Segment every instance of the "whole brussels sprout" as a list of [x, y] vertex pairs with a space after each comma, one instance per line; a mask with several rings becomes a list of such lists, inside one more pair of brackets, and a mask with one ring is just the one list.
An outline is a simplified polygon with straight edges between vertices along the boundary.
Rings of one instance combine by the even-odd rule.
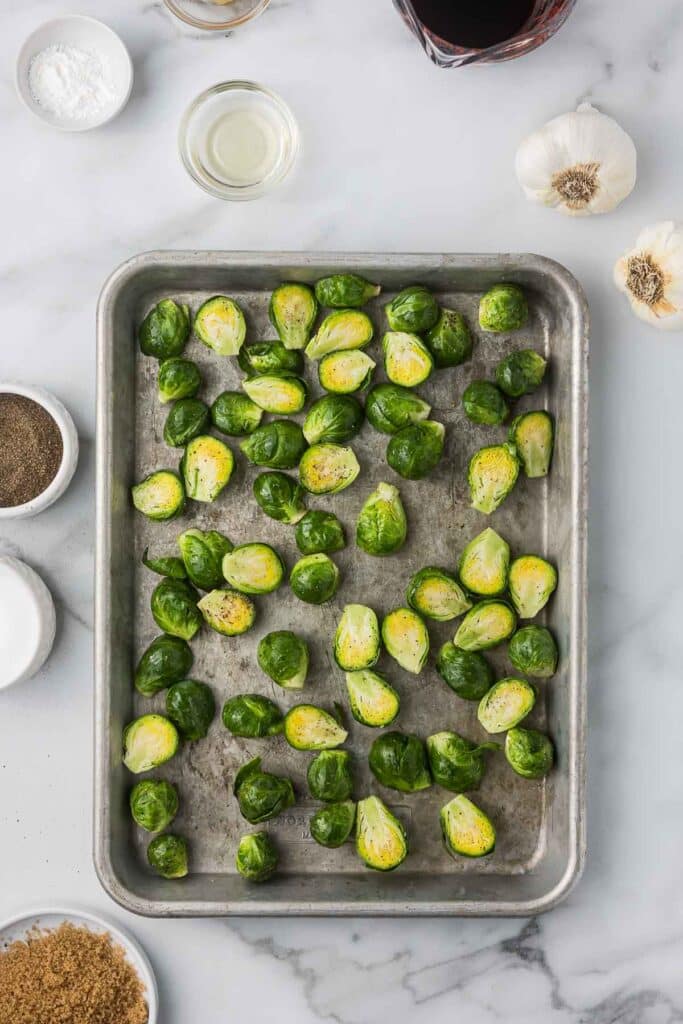
[[292, 421], [280, 419], [261, 425], [248, 437], [240, 443], [240, 448], [248, 460], [258, 466], [264, 466], [277, 469], [287, 469], [296, 467], [307, 445], [300, 425]]
[[162, 631], [170, 635], [187, 641], [191, 640], [201, 627], [202, 618], [197, 606], [199, 595], [193, 586], [186, 581], [164, 578], [156, 585], [151, 598], [151, 609], [154, 620]]
[[164, 780], [144, 780], [135, 784], [129, 796], [129, 804], [132, 817], [137, 825], [147, 831], [152, 833], [159, 832], [167, 828], [176, 816], [179, 805], [178, 793], [174, 785]]
[[330, 393], [344, 395], [363, 390], [370, 384], [376, 364], [374, 360], [362, 350], [349, 350], [330, 353], [322, 358], [319, 364], [318, 371], [320, 386]]
[[372, 388], [367, 397], [365, 408], [366, 417], [375, 429], [385, 434], [394, 434], [402, 428], [427, 419], [431, 411], [431, 406], [411, 390], [392, 383], [382, 383]]
[[506, 588], [510, 558], [510, 548], [506, 541], [492, 528], [487, 528], [473, 539], [464, 550], [459, 563], [459, 574], [461, 582], [471, 593], [486, 597], [496, 596], [502, 593]]
[[169, 719], [157, 714], [146, 714], [129, 723], [123, 731], [123, 762], [130, 771], [137, 774], [153, 769], [170, 760], [177, 751], [179, 743], [179, 735], [175, 726]]
[[436, 667], [440, 676], [457, 695], [465, 700], [478, 701], [485, 695], [494, 683], [494, 672], [484, 656], [475, 651], [466, 651], [457, 647], [451, 642], [445, 642], [438, 652]]
[[383, 734], [373, 741], [369, 754], [369, 766], [378, 781], [384, 786], [403, 792], [411, 793], [429, 788], [432, 783], [425, 748], [421, 739], [415, 735], [394, 731]]
[[517, 670], [533, 677], [542, 678], [549, 678], [556, 672], [558, 660], [558, 651], [556, 643], [548, 628], [530, 625], [519, 630], [512, 637], [509, 643], [508, 653], [511, 661]]
[[341, 550], [345, 547], [346, 541], [343, 526], [334, 513], [318, 510], [308, 511], [297, 525], [295, 535], [297, 545], [302, 554], [331, 553]]
[[524, 326], [528, 319], [528, 306], [524, 292], [519, 286], [512, 284], [498, 284], [489, 289], [481, 298], [479, 308], [479, 320], [480, 326], [483, 330], [496, 333], [505, 333], [517, 330]]
[[360, 472], [360, 466], [352, 448], [330, 443], [313, 445], [304, 452], [299, 463], [299, 475], [302, 486], [311, 493], [316, 494], [338, 493], [352, 484]]
[[283, 726], [283, 717], [281, 711], [273, 701], [266, 697], [256, 694], [241, 694], [233, 697], [226, 701], [222, 710], [222, 720], [225, 727], [232, 735], [249, 739], [264, 738], [281, 733]]
[[192, 584], [204, 590], [216, 589], [223, 581], [222, 568], [222, 560], [225, 554], [232, 550], [233, 546], [229, 539], [217, 531], [202, 531], [198, 529], [189, 529], [178, 535], [177, 542], [181, 552], [184, 568]]
[[260, 640], [257, 651], [257, 659], [260, 667], [277, 685], [290, 690], [298, 690], [304, 688], [309, 665], [309, 652], [307, 643], [290, 630], [270, 632]]
[[315, 294], [319, 304], [326, 307], [340, 309], [355, 308], [359, 307], [380, 294], [382, 286], [374, 284], [355, 274], [349, 273], [331, 275], [320, 280], [315, 284]]
[[336, 443], [341, 444], [349, 440], [357, 434], [361, 428], [364, 417], [363, 407], [355, 398], [345, 395], [326, 395], [316, 401], [307, 413], [303, 426], [304, 436], [309, 444], [324, 443]]
[[337, 848], [343, 845], [349, 838], [353, 830], [356, 814], [355, 804], [350, 799], [338, 803], [330, 804], [318, 810], [312, 815], [309, 825], [311, 836], [319, 844], [328, 848]]
[[551, 770], [554, 760], [554, 748], [551, 740], [544, 734], [536, 730], [514, 727], [508, 731], [505, 741], [505, 755], [508, 762], [515, 772], [522, 777], [530, 779], [537, 779], [546, 776]]
[[139, 483], [131, 488], [131, 493], [134, 507], [148, 518], [155, 521], [162, 521], [171, 519], [181, 514], [185, 503], [185, 491], [180, 477], [174, 472], [170, 470], [160, 470], [150, 474]]
[[545, 606], [557, 586], [558, 580], [557, 571], [553, 565], [538, 555], [524, 555], [514, 560], [509, 571], [508, 583], [512, 602], [520, 618], [527, 619], [535, 617]]
[[418, 333], [432, 329], [439, 319], [440, 311], [437, 301], [428, 289], [419, 285], [414, 285], [406, 288], [399, 292], [391, 302], [385, 306], [385, 312], [391, 331], [397, 331]]
[[468, 470], [468, 481], [473, 508], [485, 514], [490, 514], [498, 508], [514, 488], [519, 472], [519, 461], [514, 447], [508, 443], [480, 448], [470, 459]]
[[149, 548], [145, 548], [142, 558], [142, 564], [147, 568], [158, 575], [175, 579], [187, 579], [187, 574], [182, 559], [174, 556], [163, 556], [156, 558], [150, 558], [148, 555]]
[[397, 716], [400, 709], [400, 699], [393, 687], [379, 674], [369, 669], [346, 673], [346, 683], [352, 715], [357, 722], [372, 728], [387, 727]]
[[214, 401], [210, 410], [211, 421], [215, 428], [224, 434], [231, 436], [243, 436], [252, 434], [261, 423], [263, 411], [253, 400], [246, 395], [236, 391], [227, 391], [221, 393]]
[[371, 795], [358, 803], [356, 817], [356, 851], [365, 865], [375, 870], [386, 871], [394, 870], [404, 861], [408, 854], [407, 836], [403, 825], [389, 810], [380, 798]]
[[217, 295], [206, 301], [197, 311], [194, 322], [194, 331], [200, 341], [217, 354], [223, 356], [233, 356], [237, 355], [246, 337], [246, 323], [242, 310], [234, 300], [224, 295]]
[[272, 592], [280, 586], [284, 578], [285, 570], [282, 560], [277, 552], [267, 544], [259, 543], [248, 543], [236, 547], [223, 558], [222, 569], [224, 577], [233, 588], [245, 594], [263, 594]]
[[290, 709], [284, 717], [284, 735], [289, 745], [298, 750], [328, 750], [339, 746], [344, 743], [348, 736], [348, 732], [336, 717], [323, 709], [311, 704], [300, 704]]
[[304, 491], [302, 487], [293, 479], [280, 471], [269, 471], [261, 474], [254, 479], [253, 492], [258, 504], [267, 515], [275, 520], [289, 524], [298, 523], [306, 513]]
[[430, 420], [403, 427], [389, 441], [386, 454], [387, 462], [393, 470], [406, 479], [421, 479], [427, 475], [436, 467], [443, 453], [445, 434], [445, 426], [441, 423]]
[[236, 867], [240, 875], [251, 882], [263, 882], [268, 880], [274, 873], [277, 868], [279, 858], [275, 845], [271, 837], [265, 831], [252, 834], [245, 835], [240, 838], [236, 854]]
[[547, 364], [545, 359], [539, 354], [532, 350], [521, 350], [512, 353], [499, 362], [495, 373], [497, 386], [508, 396], [512, 398], [517, 398], [533, 392], [542, 384]]
[[161, 361], [181, 354], [184, 348], [190, 333], [190, 325], [189, 306], [177, 303], [172, 299], [168, 298], [160, 301], [145, 317], [139, 329], [139, 343], [143, 354], [154, 357]]
[[285, 283], [276, 288], [272, 294], [269, 309], [269, 317], [286, 349], [291, 350], [303, 349], [307, 342], [316, 317], [318, 308], [315, 296], [311, 288], [302, 283]]
[[187, 496], [197, 501], [212, 502], [216, 499], [229, 482], [234, 468], [234, 457], [229, 447], [217, 438], [209, 435], [200, 435], [189, 442], [182, 457], [181, 466]]
[[462, 620], [454, 638], [454, 645], [466, 651], [479, 651], [494, 647], [506, 640], [513, 634], [516, 626], [516, 615], [508, 604], [500, 600], [484, 600], [473, 607]]
[[519, 415], [512, 422], [509, 433], [509, 441], [514, 444], [523, 469], [527, 478], [540, 478], [548, 475], [552, 458], [554, 443], [554, 425], [552, 417], [546, 411], [540, 410]]
[[353, 780], [350, 768], [350, 757], [346, 751], [334, 750], [323, 750], [310, 762], [307, 772], [307, 780], [310, 793], [315, 799], [330, 803], [343, 801], [351, 797], [353, 790]]
[[501, 425], [509, 417], [509, 407], [502, 393], [496, 385], [484, 380], [475, 380], [468, 385], [463, 394], [462, 400], [465, 413], [470, 421], [478, 424], [489, 425]]
[[485, 813], [464, 795], [460, 794], [452, 798], [440, 811], [440, 823], [445, 846], [448, 852], [455, 857], [459, 855], [472, 858], [486, 856], [493, 851], [496, 841], [496, 832], [493, 824]]
[[186, 840], [182, 837], [168, 833], [153, 838], [148, 846], [147, 855], [149, 865], [160, 875], [166, 879], [175, 879], [185, 877], [188, 873], [188, 850]]
[[337, 592], [340, 577], [339, 570], [333, 561], [324, 553], [304, 556], [293, 567], [290, 576], [290, 586], [295, 595], [304, 602], [319, 605], [331, 600]]
[[334, 657], [341, 670], [352, 672], [371, 667], [378, 659], [380, 651], [380, 631], [376, 614], [371, 608], [358, 604], [351, 604], [345, 606], [335, 634], [334, 647]]
[[301, 351], [288, 349], [278, 340], [257, 343], [242, 347], [238, 356], [238, 364], [245, 373], [252, 375], [286, 372], [288, 371], [298, 375], [303, 371], [304, 361]]
[[416, 674], [420, 672], [426, 661], [429, 651], [429, 636], [424, 622], [416, 612], [409, 608], [398, 608], [389, 612], [383, 619], [381, 635], [386, 650], [406, 671]]
[[254, 825], [271, 819], [295, 804], [295, 795], [291, 781], [285, 777], [277, 776], [261, 770], [261, 758], [257, 757], [245, 764], [238, 772], [234, 780], [233, 790], [238, 802], [241, 813], [246, 820]]
[[413, 576], [409, 583], [406, 596], [409, 606], [419, 613], [437, 621], [449, 621], [471, 608], [472, 604], [456, 580], [450, 573], [435, 567], [425, 567]]
[[345, 309], [328, 314], [322, 322], [316, 334], [308, 344], [305, 351], [308, 358], [314, 360], [319, 359], [331, 352], [360, 349], [368, 345], [372, 339], [374, 332], [373, 324], [367, 314], [359, 310]]
[[205, 737], [215, 714], [215, 701], [210, 687], [203, 683], [189, 679], [173, 684], [166, 692], [166, 713], [169, 719], [174, 722], [182, 738], [188, 741], [195, 741]]
[[464, 317], [458, 312], [454, 310], [441, 308], [438, 320], [434, 326], [426, 332], [425, 340], [437, 367], [442, 368], [457, 366], [469, 359], [472, 353], [473, 344], [471, 332]]
[[256, 615], [256, 609], [249, 597], [235, 590], [217, 588], [206, 594], [198, 603], [199, 610], [208, 626], [218, 633], [227, 636], [237, 636], [245, 633], [253, 626]]
[[272, 414], [287, 415], [294, 414], [302, 410], [307, 400], [308, 390], [304, 381], [293, 374], [285, 372], [250, 376], [242, 382], [242, 386], [249, 398], [264, 411]]
[[493, 734], [504, 732], [514, 727], [528, 715], [535, 705], [536, 693], [532, 685], [523, 679], [508, 677], [497, 682], [482, 699], [479, 705], [477, 715], [479, 722], [486, 731]]
[[385, 333], [382, 343], [385, 371], [390, 381], [396, 385], [411, 388], [423, 383], [432, 373], [434, 366], [434, 360], [428, 348], [416, 334], [405, 332], [392, 331]]
[[191, 440], [204, 432], [209, 420], [209, 410], [205, 403], [195, 398], [184, 398], [174, 403], [166, 419], [163, 432], [163, 437], [166, 444], [172, 447], [183, 447]]
[[160, 364], [157, 382], [159, 400], [163, 404], [181, 399], [194, 397], [200, 389], [202, 381], [200, 371], [195, 363], [186, 359], [174, 357], [165, 360]]
[[162, 634], [154, 639], [141, 656], [135, 671], [134, 681], [137, 691], [145, 696], [152, 696], [186, 677], [193, 663], [192, 651], [186, 641], [179, 637]]
[[404, 545], [407, 535], [407, 522], [405, 512], [398, 489], [394, 486], [386, 483], [380, 483], [376, 489], [366, 500], [360, 512], [356, 528], [356, 544], [366, 553], [375, 556], [384, 556], [396, 552]]
[[487, 752], [499, 749], [498, 744], [491, 742], [477, 745], [454, 732], [445, 731], [428, 736], [426, 745], [432, 777], [437, 784], [453, 792], [458, 793], [478, 788], [486, 769], [486, 756]]

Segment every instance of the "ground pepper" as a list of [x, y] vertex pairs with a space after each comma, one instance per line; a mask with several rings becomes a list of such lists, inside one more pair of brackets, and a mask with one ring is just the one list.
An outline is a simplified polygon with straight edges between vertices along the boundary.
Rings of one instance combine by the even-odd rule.
[[2, 392], [0, 396], [0, 507], [5, 508], [19, 506], [43, 493], [57, 474], [63, 458], [63, 443], [61, 433], [55, 420], [41, 404], [27, 397], [9, 392]]

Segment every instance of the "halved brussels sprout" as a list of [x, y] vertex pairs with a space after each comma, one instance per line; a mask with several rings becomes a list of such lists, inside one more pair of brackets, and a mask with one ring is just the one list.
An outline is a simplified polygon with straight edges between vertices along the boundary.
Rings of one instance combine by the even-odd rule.
[[359, 310], [345, 309], [327, 315], [321, 324], [316, 334], [307, 345], [306, 352], [308, 358], [316, 360], [321, 358], [330, 352], [360, 349], [368, 345], [372, 339], [374, 330], [372, 322], [367, 314]]
[[407, 836], [403, 825], [389, 810], [380, 798], [373, 795], [360, 801], [357, 806], [356, 821], [356, 849], [359, 856], [366, 865], [374, 870], [387, 871], [394, 870], [404, 861], [408, 854]]
[[420, 738], [412, 734], [391, 731], [380, 736], [372, 743], [369, 753], [369, 766], [378, 781], [384, 786], [403, 792], [411, 793], [429, 788], [432, 783], [424, 744]]
[[539, 354], [532, 350], [521, 350], [512, 353], [499, 362], [495, 372], [497, 386], [509, 397], [516, 398], [532, 393], [542, 384], [547, 364], [545, 359]]
[[428, 420], [402, 428], [389, 440], [386, 453], [387, 462], [393, 470], [406, 479], [420, 479], [426, 476], [436, 467], [443, 453], [445, 437], [445, 426], [440, 422]]
[[465, 700], [478, 701], [485, 695], [494, 683], [494, 671], [484, 657], [479, 652], [462, 650], [450, 642], [445, 642], [438, 652], [436, 667], [440, 676], [457, 695]]
[[357, 722], [372, 728], [385, 727], [395, 720], [400, 710], [400, 700], [397, 692], [381, 675], [369, 669], [346, 673], [346, 683], [352, 715]]
[[337, 747], [344, 743], [348, 736], [348, 732], [333, 715], [323, 709], [311, 704], [300, 704], [290, 709], [284, 717], [284, 735], [289, 745], [298, 750], [325, 750]]
[[304, 554], [331, 553], [341, 550], [345, 547], [346, 541], [343, 526], [334, 513], [320, 510], [310, 510], [296, 526], [295, 537], [298, 548]]
[[261, 771], [261, 758], [257, 757], [248, 762], [238, 771], [233, 786], [233, 792], [237, 798], [241, 814], [249, 823], [256, 824], [272, 819], [295, 804], [295, 796], [292, 784], [288, 778]]
[[160, 365], [157, 381], [158, 395], [161, 404], [195, 396], [199, 390], [202, 382], [200, 371], [194, 362], [183, 358], [173, 357], [164, 360]]
[[172, 299], [168, 298], [160, 301], [145, 317], [139, 329], [139, 339], [141, 351], [146, 355], [162, 360], [180, 355], [184, 348], [190, 333], [190, 325], [189, 306], [177, 303]]
[[324, 443], [336, 443], [341, 444], [349, 440], [357, 434], [361, 428], [364, 417], [363, 407], [355, 398], [345, 395], [326, 395], [316, 401], [307, 413], [303, 426], [304, 436], [309, 444]]
[[478, 745], [453, 732], [445, 731], [430, 735], [425, 742], [432, 776], [437, 784], [455, 793], [459, 793], [478, 788], [486, 769], [486, 753], [498, 749], [498, 744], [490, 742]]
[[245, 738], [264, 738], [281, 733], [283, 726], [283, 715], [275, 703], [267, 697], [256, 694], [241, 694], [233, 697], [226, 701], [222, 710], [222, 720], [225, 727], [232, 735]]
[[497, 682], [482, 699], [479, 705], [477, 715], [479, 722], [486, 731], [493, 734], [504, 732], [514, 727], [530, 713], [535, 704], [536, 693], [532, 685], [522, 678], [507, 677]]
[[519, 329], [524, 326], [528, 319], [528, 305], [523, 289], [514, 284], [507, 284], [503, 283], [494, 286], [481, 297], [479, 308], [479, 321], [481, 329], [496, 333], [505, 333]]
[[330, 275], [318, 281], [315, 286], [315, 294], [320, 305], [330, 308], [345, 309], [359, 307], [380, 294], [382, 286], [374, 284], [355, 274], [349, 273]]
[[184, 398], [174, 403], [166, 419], [163, 432], [163, 438], [166, 444], [172, 447], [183, 447], [191, 440], [204, 432], [209, 420], [209, 410], [205, 403], [196, 398]]
[[167, 828], [176, 816], [179, 806], [178, 792], [174, 785], [164, 780], [144, 780], [135, 784], [129, 796], [129, 805], [133, 819], [138, 826], [149, 832], [159, 832]]
[[471, 608], [472, 604], [454, 577], [444, 570], [434, 567], [425, 567], [414, 575], [409, 583], [406, 595], [408, 605], [419, 613], [437, 621], [449, 621]]
[[150, 519], [156, 521], [162, 521], [171, 519], [181, 514], [185, 503], [185, 493], [182, 481], [176, 473], [170, 470], [160, 470], [150, 474], [139, 483], [131, 488], [132, 499], [135, 508]]
[[137, 691], [145, 696], [152, 696], [186, 677], [193, 663], [192, 651], [184, 639], [164, 633], [154, 639], [141, 656], [135, 671], [134, 681]]
[[553, 565], [538, 555], [524, 555], [514, 560], [510, 568], [508, 582], [512, 602], [521, 619], [530, 619], [536, 616], [545, 606], [557, 586], [558, 580], [557, 571]]
[[509, 764], [518, 775], [530, 779], [537, 779], [546, 776], [552, 768], [555, 756], [553, 743], [547, 736], [537, 730], [514, 727], [508, 731], [505, 740], [505, 756]]
[[345, 606], [336, 631], [334, 643], [334, 654], [336, 662], [342, 670], [352, 672], [371, 667], [378, 659], [380, 651], [380, 631], [376, 614], [371, 608], [358, 604], [350, 604]]
[[187, 581], [165, 578], [156, 585], [151, 597], [151, 609], [154, 620], [162, 631], [170, 635], [187, 641], [191, 640], [200, 628], [202, 621], [201, 615], [197, 609], [198, 593]]
[[304, 490], [294, 479], [279, 471], [270, 471], [261, 474], [254, 479], [253, 492], [258, 504], [267, 515], [275, 520], [289, 524], [294, 524], [300, 521], [306, 512]]
[[250, 375], [277, 373], [288, 371], [299, 375], [303, 371], [304, 363], [301, 351], [288, 349], [278, 340], [255, 343], [242, 347], [238, 356], [238, 364], [243, 371]]
[[460, 794], [451, 799], [440, 811], [440, 823], [445, 846], [449, 853], [454, 856], [459, 855], [474, 858], [485, 856], [493, 851], [496, 841], [496, 832], [493, 824], [485, 813], [464, 795]]
[[310, 793], [315, 799], [330, 803], [343, 801], [351, 797], [353, 790], [353, 780], [350, 768], [350, 757], [348, 752], [339, 750], [323, 750], [310, 762], [307, 772], [307, 780]]
[[285, 283], [276, 288], [272, 294], [269, 309], [269, 317], [286, 349], [291, 350], [303, 349], [308, 341], [317, 313], [318, 307], [315, 296], [311, 288], [302, 283]]
[[360, 512], [356, 528], [356, 544], [365, 552], [374, 556], [385, 556], [397, 551], [404, 545], [407, 535], [407, 522], [405, 512], [398, 489], [392, 484], [380, 483], [376, 489], [366, 500]]
[[195, 741], [205, 737], [215, 714], [215, 700], [210, 687], [203, 683], [189, 679], [173, 684], [166, 693], [166, 713], [169, 719], [174, 722], [179, 733], [184, 740]]
[[147, 857], [149, 865], [160, 875], [166, 879], [174, 879], [186, 877], [188, 873], [188, 849], [186, 840], [182, 837], [170, 833], [166, 833], [153, 838], [148, 846]]
[[187, 579], [187, 573], [182, 559], [175, 556], [161, 556], [157, 558], [150, 558], [148, 554], [149, 548], [145, 548], [141, 561], [144, 566], [158, 575], [175, 579]]
[[514, 419], [510, 427], [509, 439], [515, 446], [526, 476], [530, 478], [538, 478], [547, 476], [552, 458], [554, 443], [554, 425], [552, 417], [544, 410], [522, 413]]
[[363, 390], [370, 384], [376, 364], [374, 360], [362, 350], [350, 350], [346, 351], [333, 352], [323, 357], [319, 363], [318, 372], [320, 385], [327, 391], [331, 393], [344, 395]]
[[261, 594], [273, 592], [281, 585], [285, 574], [285, 567], [278, 553], [269, 545], [261, 543], [247, 543], [236, 547], [224, 556], [222, 566], [223, 575], [232, 588], [246, 594]]
[[136, 774], [151, 770], [170, 760], [176, 754], [179, 744], [179, 735], [175, 726], [168, 718], [158, 714], [146, 714], [134, 720], [123, 731], [123, 762], [130, 771]]
[[352, 448], [326, 443], [313, 445], [304, 452], [299, 463], [300, 482], [307, 491], [314, 494], [338, 493], [352, 484], [360, 472], [360, 466]]
[[548, 628], [531, 625], [524, 627], [514, 634], [510, 641], [508, 649], [509, 658], [517, 670], [533, 677], [542, 678], [549, 678], [556, 672], [559, 655], [556, 643]]
[[330, 804], [316, 811], [311, 817], [309, 825], [311, 836], [319, 844], [328, 848], [337, 848], [343, 845], [349, 838], [353, 830], [356, 814], [356, 807], [353, 801], [347, 800], [338, 803]]
[[269, 633], [260, 640], [257, 651], [257, 659], [260, 667], [277, 685], [290, 690], [301, 690], [305, 685], [309, 664], [309, 650], [305, 641], [288, 629]]
[[204, 531], [197, 529], [188, 529], [179, 535], [177, 539], [187, 576], [193, 584], [203, 590], [210, 590], [216, 588], [223, 582], [222, 567], [222, 560], [225, 554], [232, 550], [233, 546], [229, 539], [217, 531]]
[[229, 482], [234, 468], [234, 456], [229, 447], [221, 441], [210, 435], [200, 435], [192, 440], [186, 447], [181, 463], [181, 467], [187, 496], [197, 501], [206, 502], [213, 502]]
[[464, 410], [469, 420], [477, 424], [490, 425], [500, 425], [505, 422], [509, 414], [509, 407], [502, 393], [496, 385], [484, 380], [475, 380], [468, 385], [463, 394], [462, 401]]
[[465, 615], [454, 637], [454, 645], [466, 651], [479, 651], [497, 646], [512, 635], [516, 626], [516, 616], [512, 608], [503, 601], [491, 599], [483, 601], [476, 605]]
[[485, 514], [491, 514], [499, 507], [515, 486], [519, 472], [519, 461], [514, 447], [508, 443], [480, 448], [470, 459], [468, 471], [468, 481], [473, 508]]
[[211, 420], [215, 428], [224, 434], [231, 436], [242, 436], [252, 434], [260, 424], [264, 411], [250, 398], [246, 395], [236, 391], [223, 391], [214, 401], [210, 410]]
[[432, 373], [434, 366], [434, 360], [428, 348], [416, 334], [395, 331], [385, 333], [382, 343], [385, 371], [389, 380], [399, 386], [411, 388], [423, 383]]
[[292, 590], [297, 597], [304, 602], [319, 605], [331, 600], [336, 593], [339, 585], [340, 573], [337, 567], [327, 554], [318, 553], [302, 557], [292, 568], [289, 581]]
[[487, 597], [500, 595], [506, 588], [510, 558], [510, 548], [506, 541], [492, 528], [487, 528], [473, 539], [464, 550], [459, 563], [459, 574], [462, 584], [473, 594]]
[[391, 331], [413, 332], [418, 333], [431, 329], [439, 319], [440, 311], [437, 301], [425, 286], [416, 285], [408, 287], [399, 292], [391, 302], [385, 306], [385, 312]]
[[415, 674], [419, 673], [424, 665], [429, 652], [429, 635], [423, 621], [417, 613], [409, 608], [397, 608], [388, 613], [383, 619], [381, 635], [386, 650], [405, 670]]
[[207, 625], [215, 631], [226, 636], [237, 636], [245, 633], [253, 626], [256, 615], [256, 610], [252, 601], [245, 595], [234, 590], [217, 588], [206, 594], [198, 603], [198, 607]]
[[256, 465], [279, 469], [289, 469], [297, 466], [307, 445], [300, 425], [292, 421], [280, 419], [261, 425], [248, 437], [240, 443], [240, 448], [249, 461]]
[[471, 332], [465, 319], [460, 313], [454, 310], [442, 308], [437, 323], [425, 334], [425, 340], [437, 367], [442, 368], [457, 366], [469, 359], [472, 353], [473, 343]]
[[302, 410], [307, 400], [308, 390], [304, 381], [295, 375], [287, 373], [264, 374], [247, 378], [242, 382], [242, 387], [251, 400], [267, 413], [286, 415], [294, 414]]
[[194, 322], [194, 330], [200, 341], [219, 355], [224, 356], [233, 356], [237, 355], [246, 337], [246, 323], [242, 310], [234, 300], [224, 295], [217, 295], [206, 301], [197, 311]]
[[276, 847], [270, 835], [264, 832], [259, 832], [242, 836], [239, 841], [235, 861], [237, 871], [247, 880], [258, 883], [266, 881], [272, 876], [277, 868], [279, 858]]

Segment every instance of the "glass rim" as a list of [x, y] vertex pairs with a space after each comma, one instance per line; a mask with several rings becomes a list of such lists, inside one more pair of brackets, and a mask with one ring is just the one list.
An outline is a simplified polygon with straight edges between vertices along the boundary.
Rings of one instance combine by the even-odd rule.
[[261, 0], [248, 12], [239, 16], [216, 22], [203, 20], [195, 17], [187, 12], [182, 3], [175, 0], [164, 0], [165, 7], [175, 16], [189, 26], [209, 31], [224, 31], [236, 28], [252, 20], [261, 14], [270, 5], [270, 0]]

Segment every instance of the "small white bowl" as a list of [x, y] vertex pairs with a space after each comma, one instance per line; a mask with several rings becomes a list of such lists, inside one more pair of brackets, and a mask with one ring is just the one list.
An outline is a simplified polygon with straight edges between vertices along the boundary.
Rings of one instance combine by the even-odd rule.
[[38, 672], [49, 656], [54, 642], [56, 627], [56, 617], [54, 603], [49, 590], [39, 575], [30, 567], [20, 560], [10, 556], [0, 556], [0, 649], [3, 653], [0, 663], [0, 690], [30, 678]]
[[[30, 111], [45, 123], [63, 131], [78, 132], [96, 128], [113, 119], [125, 106], [131, 94], [133, 82], [133, 65], [126, 46], [115, 32], [102, 22], [86, 16], [72, 15], [51, 20], [38, 27], [24, 43], [17, 58], [16, 75], [16, 84], [20, 96]], [[91, 118], [68, 118], [60, 117], [41, 106], [34, 98], [29, 85], [29, 70], [33, 58], [45, 48], [62, 44], [98, 54], [106, 61], [112, 82], [114, 95], [110, 103]]]

